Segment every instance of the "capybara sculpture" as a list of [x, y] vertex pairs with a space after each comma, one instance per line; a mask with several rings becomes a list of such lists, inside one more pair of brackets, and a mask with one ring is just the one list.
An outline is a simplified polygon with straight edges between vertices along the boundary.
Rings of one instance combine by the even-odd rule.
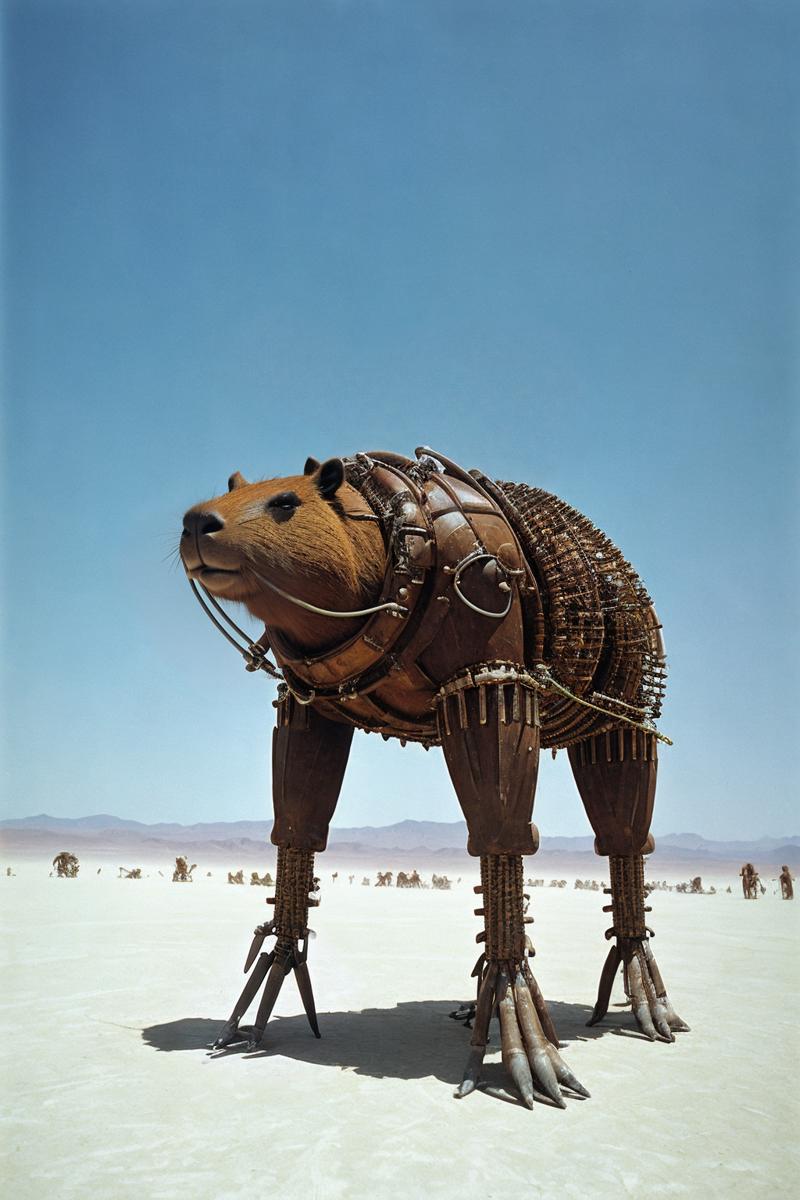
[[[468, 826], [468, 852], [481, 860], [479, 958], [472, 973], [477, 980], [470, 1050], [458, 1097], [478, 1087], [491, 1018], [499, 1015], [503, 1063], [525, 1104], [533, 1106], [534, 1088], [564, 1108], [563, 1091], [589, 1095], [561, 1058], [553, 1023], [528, 959], [534, 950], [526, 931], [523, 856], [537, 852], [538, 832], [531, 822], [540, 748], [565, 748], [595, 836], [595, 852], [610, 859], [611, 942], [590, 1024], [604, 1018], [619, 965], [636, 1021], [649, 1040], [674, 1041], [674, 1031], [688, 1028], [674, 1012], [651, 949], [645, 915], [644, 857], [655, 845], [649, 833], [656, 786], [658, 741], [669, 741], [656, 730], [665, 684], [665, 660], [659, 621], [640, 579], [612, 542], [580, 513], [541, 489], [494, 481], [423, 447], [414, 460], [384, 451], [306, 464], [302, 474], [250, 483], [236, 472], [227, 493], [196, 505], [185, 514], [180, 554], [196, 598], [253, 671], [262, 670], [280, 679], [273, 736], [273, 842], [278, 847], [273, 918], [257, 928], [244, 968], [253, 972], [214, 1046], [259, 1045], [284, 978], [293, 969], [313, 1032], [319, 1032], [307, 961], [309, 905], [314, 904], [314, 856], [325, 848], [355, 729], [441, 748]], [[240, 602], [265, 628], [253, 642], [225, 611], [225, 601]], [[264, 984], [253, 1026], [239, 1025]], [[272, 951], [261, 950], [267, 935], [276, 938]]]

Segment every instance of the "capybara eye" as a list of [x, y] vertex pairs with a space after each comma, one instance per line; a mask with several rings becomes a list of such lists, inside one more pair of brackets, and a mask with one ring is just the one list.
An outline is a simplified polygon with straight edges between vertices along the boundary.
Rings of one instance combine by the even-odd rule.
[[286, 512], [293, 510], [301, 504], [300, 499], [295, 492], [291, 491], [279, 493], [269, 499], [266, 505], [268, 510], [276, 510]]

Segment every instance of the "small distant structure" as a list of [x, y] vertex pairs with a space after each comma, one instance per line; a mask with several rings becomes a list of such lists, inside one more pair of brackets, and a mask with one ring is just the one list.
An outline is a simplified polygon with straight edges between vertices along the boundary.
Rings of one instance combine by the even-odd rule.
[[367, 876], [362, 877], [362, 886], [369, 887], [371, 886], [371, 879]]
[[274, 884], [269, 871], [260, 878], [257, 871], [251, 873], [250, 882], [251, 886], [265, 886], [270, 887]]
[[352, 886], [354, 878], [354, 877], [353, 873], [348, 876], [349, 884], [351, 886]]
[[187, 859], [182, 856], [177, 856], [175, 862], [175, 868], [172, 878], [172, 882], [193, 882], [192, 873], [197, 864], [193, 864], [189, 868]]
[[742, 867], [740, 871], [740, 875], [742, 879], [743, 894], [745, 899], [757, 899], [760, 882], [759, 875], [752, 863], [746, 862]]
[[396, 885], [399, 888], [421, 888], [422, 884], [421, 877], [416, 869], [410, 874], [403, 872], [399, 872], [397, 876]]
[[56, 871], [58, 877], [71, 878], [77, 877], [79, 870], [79, 860], [72, 852], [63, 851], [54, 857], [52, 864]]
[[377, 878], [376, 887], [392, 887], [392, 882], [393, 874], [390, 870], [386, 872], [377, 872]]
[[10, 866], [6, 868], [6, 872], [5, 872], [7, 877], [13, 877], [16, 875], [15, 874]]
[[781, 897], [785, 900], [791, 900], [794, 898], [793, 885], [793, 878], [788, 865], [782, 865], [779, 879], [781, 890]]
[[140, 879], [142, 874], [141, 868], [129, 869], [119, 866], [119, 874], [118, 878], [131, 879]]
[[675, 891], [685, 894], [715, 894], [716, 889], [712, 887], [707, 893], [703, 887], [701, 876], [697, 876], [686, 882], [679, 883], [676, 887]]
[[236, 873], [228, 872], [227, 879], [229, 884], [240, 885], [244, 885], [244, 872], [242, 868]]
[[447, 875], [440, 876], [434, 873], [432, 877], [432, 888], [436, 890], [451, 890], [452, 884]]
[[332, 883], [335, 883], [338, 877], [338, 871], [332, 873], [331, 877]]

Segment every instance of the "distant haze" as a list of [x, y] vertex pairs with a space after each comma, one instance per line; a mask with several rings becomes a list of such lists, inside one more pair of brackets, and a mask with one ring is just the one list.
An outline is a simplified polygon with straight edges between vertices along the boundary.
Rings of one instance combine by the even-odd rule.
[[[275, 849], [269, 842], [272, 822], [218, 822], [187, 825], [160, 823], [149, 825], [104, 814], [73, 819], [43, 815], [0, 821], [0, 847], [5, 857], [15, 854], [26, 857], [54, 854], [63, 845], [85, 855], [115, 855], [121, 859], [152, 862], [181, 852], [203, 861], [235, 863], [239, 859], [251, 865], [274, 860]], [[465, 867], [477, 861], [466, 856], [467, 829], [463, 821], [448, 823], [406, 820], [386, 827], [334, 828], [329, 839], [330, 862], [374, 863], [377, 856], [391, 856], [395, 865], [434, 865], [438, 862], [464, 861]], [[800, 837], [762, 838], [755, 841], [711, 841], [690, 833], [661, 836], [649, 861], [651, 874], [665, 868], [686, 872], [725, 867], [732, 869], [749, 858], [763, 866], [788, 864], [800, 866]], [[553, 870], [560, 866], [586, 875], [606, 873], [606, 864], [593, 853], [593, 837], [543, 837], [539, 853], [526, 859], [528, 871], [537, 874], [537, 865]]]

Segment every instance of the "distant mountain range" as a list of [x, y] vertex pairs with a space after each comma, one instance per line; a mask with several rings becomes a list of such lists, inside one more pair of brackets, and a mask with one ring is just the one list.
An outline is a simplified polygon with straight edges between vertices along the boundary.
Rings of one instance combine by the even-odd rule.
[[[148, 824], [104, 814], [75, 818], [63, 818], [40, 815], [0, 821], [0, 843], [8, 850], [33, 853], [55, 846], [55, 841], [68, 838], [77, 849], [162, 852], [169, 853], [176, 849], [190, 853], [198, 851], [263, 857], [272, 827], [272, 821], [240, 821], [191, 824], [165, 823]], [[376, 851], [458, 856], [465, 854], [467, 833], [464, 821], [442, 822], [405, 820], [391, 825], [331, 829], [329, 847], [348, 857], [361, 858]], [[800, 836], [764, 837], [753, 840], [714, 841], [692, 833], [659, 835], [654, 860], [677, 863], [740, 863], [746, 860], [800, 865]], [[540, 858], [593, 855], [593, 837], [541, 837]]]

